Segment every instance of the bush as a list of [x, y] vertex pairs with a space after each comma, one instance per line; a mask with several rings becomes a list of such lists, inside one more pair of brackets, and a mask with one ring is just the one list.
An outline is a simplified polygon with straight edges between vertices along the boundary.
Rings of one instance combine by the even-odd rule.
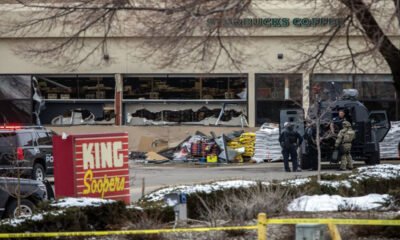
[[[43, 212], [43, 219], [35, 221], [29, 219], [18, 225], [14, 226], [7, 224], [0, 224], [0, 232], [47, 232], [70, 231], [82, 231], [105, 230], [119, 230], [124, 227], [147, 226], [147, 228], [153, 228], [150, 226], [159, 226], [159, 224], [164, 224], [174, 220], [174, 213], [172, 209], [168, 207], [164, 207], [156, 206], [152, 207], [148, 206], [142, 210], [126, 207], [124, 202], [115, 202], [99, 206], [81, 207], [83, 208], [75, 207], [67, 208], [62, 211], [54, 208], [47, 204], [45, 204], [41, 207], [48, 213]], [[60, 211], [60, 214], [49, 214], [49, 211]]]
[[245, 189], [222, 191], [215, 195], [211, 194], [204, 196], [197, 194], [194, 198], [190, 198], [193, 202], [195, 199], [197, 204], [195, 207], [199, 214], [198, 216], [201, 220], [205, 220], [211, 223], [211, 225], [217, 225], [218, 220], [223, 220], [230, 221], [231, 224], [237, 224], [241, 225], [248, 221], [256, 219], [258, 214], [262, 212], [266, 212], [271, 216], [278, 215], [286, 211], [286, 208], [289, 202], [293, 200], [295, 196], [292, 192], [292, 189], [280, 187], [281, 186], [264, 186], [260, 184], [256, 187]]

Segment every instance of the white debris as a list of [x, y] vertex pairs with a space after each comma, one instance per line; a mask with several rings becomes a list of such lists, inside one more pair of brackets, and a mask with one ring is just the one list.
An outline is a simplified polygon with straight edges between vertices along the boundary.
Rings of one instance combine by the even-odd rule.
[[369, 194], [369, 195], [358, 197], [342, 197], [338, 195], [323, 195], [303, 196], [299, 198], [293, 200], [288, 206], [288, 211], [305, 212], [321, 212], [326, 211], [353, 210], [362, 211], [378, 209], [391, 198], [388, 194]]
[[99, 206], [103, 204], [107, 204], [115, 202], [115, 200], [109, 200], [97, 198], [89, 198], [85, 197], [81, 198], [77, 198], [67, 197], [69, 198], [64, 198], [56, 201], [56, 202], [51, 204], [51, 206], [56, 207], [64, 208], [73, 207], [80, 207], [95, 206]]
[[219, 181], [207, 184], [182, 185], [177, 186], [173, 187], [169, 187], [158, 190], [147, 195], [146, 198], [149, 201], [158, 201], [163, 200], [164, 196], [167, 194], [175, 192], [180, 192], [190, 194], [198, 192], [211, 193], [211, 192], [225, 189], [244, 188], [254, 186], [258, 183], [256, 181], [240, 180], [230, 180], [228, 181]]

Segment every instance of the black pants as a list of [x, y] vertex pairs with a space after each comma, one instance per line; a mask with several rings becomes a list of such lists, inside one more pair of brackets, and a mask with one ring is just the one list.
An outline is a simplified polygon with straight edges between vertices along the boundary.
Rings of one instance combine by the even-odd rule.
[[297, 148], [296, 146], [292, 146], [288, 148], [285, 148], [282, 150], [284, 165], [285, 170], [288, 171], [290, 170], [289, 165], [289, 155], [292, 162], [293, 171], [296, 171], [298, 168], [297, 150]]

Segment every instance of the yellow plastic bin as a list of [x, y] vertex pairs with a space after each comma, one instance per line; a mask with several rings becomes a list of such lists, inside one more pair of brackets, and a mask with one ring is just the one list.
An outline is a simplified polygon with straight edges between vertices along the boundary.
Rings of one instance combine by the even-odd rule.
[[207, 158], [207, 163], [217, 163], [218, 159], [219, 158], [215, 155], [208, 155]]

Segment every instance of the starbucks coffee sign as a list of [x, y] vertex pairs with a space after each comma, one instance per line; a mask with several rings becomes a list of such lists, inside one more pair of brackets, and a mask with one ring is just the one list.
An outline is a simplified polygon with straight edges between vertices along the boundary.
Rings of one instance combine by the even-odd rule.
[[296, 27], [320, 27], [339, 26], [344, 23], [344, 18], [291, 18], [293, 19], [287, 18], [249, 18], [227, 19], [220, 19], [212, 18], [207, 20], [208, 26], [214, 27], [220, 25], [223, 27], [243, 27], [241, 28], [258, 27], [277, 28], [288, 27], [292, 25]]

